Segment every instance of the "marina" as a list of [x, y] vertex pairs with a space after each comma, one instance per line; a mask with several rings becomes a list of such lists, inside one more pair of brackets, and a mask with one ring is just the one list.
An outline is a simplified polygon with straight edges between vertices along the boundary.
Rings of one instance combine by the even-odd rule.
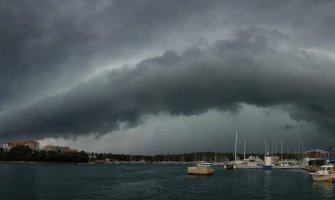
[[59, 0], [38, 0], [24, 1], [0, 0], [1, 25], [0, 42], [0, 200], [244, 200], [335, 200], [335, 38], [335, 1], [298, 0], [275, 1], [259, 0], [182, 0], [138, 0]]

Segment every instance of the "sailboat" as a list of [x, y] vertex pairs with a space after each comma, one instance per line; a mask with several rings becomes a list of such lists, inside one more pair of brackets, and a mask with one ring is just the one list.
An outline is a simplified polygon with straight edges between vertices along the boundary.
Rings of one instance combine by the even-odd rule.
[[237, 156], [236, 152], [237, 154], [236, 150], [237, 152], [237, 131], [236, 129], [235, 142], [235, 146], [234, 157], [234, 161], [231, 161], [225, 164], [224, 167], [226, 169], [236, 169], [236, 164]]
[[245, 154], [246, 150], [246, 141], [244, 141], [244, 154], [243, 152], [244, 157], [243, 161], [235, 161], [235, 164], [236, 168], [249, 169], [259, 169], [263, 167], [264, 163], [264, 161], [257, 156], [249, 156], [247, 159]]
[[272, 170], [272, 156], [270, 156], [268, 151], [267, 150], [267, 143], [265, 139], [265, 150], [264, 163], [263, 170]]

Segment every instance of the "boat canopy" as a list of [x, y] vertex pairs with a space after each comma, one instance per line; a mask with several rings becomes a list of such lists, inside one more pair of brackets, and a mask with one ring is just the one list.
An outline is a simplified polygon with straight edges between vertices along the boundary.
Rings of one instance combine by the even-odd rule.
[[329, 158], [329, 152], [324, 150], [318, 149], [312, 149], [314, 150], [305, 151], [304, 153], [304, 157], [307, 158], [321, 159], [325, 159]]

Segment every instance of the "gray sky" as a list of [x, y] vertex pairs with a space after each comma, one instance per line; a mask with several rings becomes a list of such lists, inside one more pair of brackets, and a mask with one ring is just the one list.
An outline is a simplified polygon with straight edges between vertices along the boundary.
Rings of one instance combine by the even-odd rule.
[[69, 145], [83, 150], [90, 151], [137, 154], [172, 153], [199, 151], [232, 151], [234, 132], [238, 128], [240, 147], [245, 139], [248, 150], [261, 152], [264, 148], [264, 139], [271, 141], [282, 140], [291, 151], [298, 148], [298, 140], [303, 139], [306, 148], [327, 148], [334, 143], [335, 113], [335, 53], [333, 37], [335, 33], [334, 1], [196, 1], [156, 1], [152, 0], [134, 1], [121, 0], [117, 1], [0, 1], [0, 142], [15, 139], [39, 139], [42, 145], [49, 144]]

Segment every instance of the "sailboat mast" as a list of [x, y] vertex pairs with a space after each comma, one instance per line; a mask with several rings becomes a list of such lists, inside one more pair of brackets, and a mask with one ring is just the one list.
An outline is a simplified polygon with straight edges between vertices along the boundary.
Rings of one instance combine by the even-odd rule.
[[215, 164], [217, 162], [216, 155], [216, 149], [215, 147], [214, 160]]
[[244, 141], [244, 159], [245, 161], [245, 157], [246, 147], [246, 141]]
[[236, 128], [236, 132], [235, 143], [235, 160], [234, 158], [235, 162], [237, 158], [236, 151], [237, 153], [237, 130]]
[[283, 149], [282, 151], [283, 146], [282, 139], [281, 142], [281, 161], [283, 158]]
[[301, 149], [302, 147], [301, 152], [302, 152], [301, 154], [301, 158], [302, 160], [304, 155], [304, 151], [303, 144], [304, 146], [303, 140], [302, 138], [302, 144]]
[[265, 149], [264, 154], [266, 157], [267, 148], [266, 147], [267, 143], [265, 138]]

